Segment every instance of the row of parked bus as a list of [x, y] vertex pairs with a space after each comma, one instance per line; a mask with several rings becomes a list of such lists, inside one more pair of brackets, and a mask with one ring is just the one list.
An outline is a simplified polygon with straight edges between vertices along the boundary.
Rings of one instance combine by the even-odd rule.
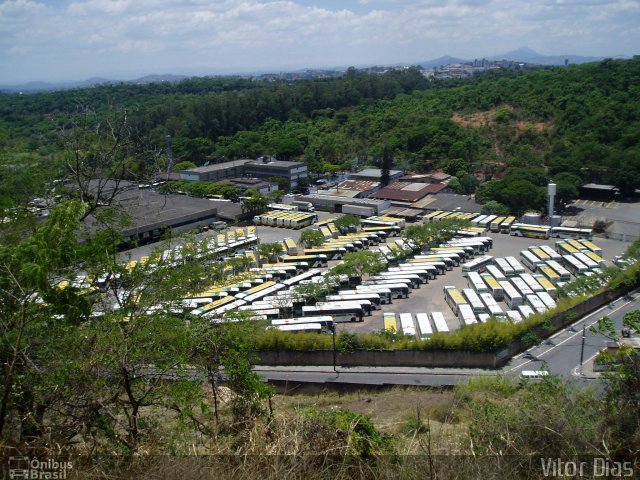
[[385, 331], [392, 333], [401, 333], [405, 335], [414, 336], [422, 339], [426, 339], [432, 336], [434, 332], [443, 333], [448, 333], [449, 329], [442, 312], [433, 312], [431, 313], [401, 313], [397, 315], [396, 313], [385, 313], [383, 317]]
[[468, 220], [474, 228], [479, 228], [483, 231], [488, 231], [505, 233], [509, 233], [510, 226], [516, 222], [516, 216], [485, 215], [477, 213], [442, 211], [434, 211], [424, 216], [423, 219], [426, 222], [432, 222], [446, 219], [451, 220], [455, 219], [460, 220]]
[[586, 229], [566, 227], [552, 227], [541, 225], [518, 223], [515, 216], [485, 215], [474, 213], [439, 211], [434, 211], [424, 216], [423, 221], [428, 222], [437, 221], [445, 219], [457, 219], [469, 221], [474, 228], [479, 228], [483, 231], [490, 231], [496, 233], [501, 233], [524, 237], [546, 239], [550, 238], [575, 239], [584, 239], [591, 240], [593, 234], [591, 229]]
[[555, 238], [570, 239], [580, 239], [591, 240], [593, 235], [592, 229], [585, 229], [565, 227], [551, 227], [542, 225], [538, 225], [515, 223], [510, 227], [509, 231], [510, 235], [530, 238], [543, 239]]
[[266, 226], [288, 228], [298, 230], [311, 225], [317, 221], [318, 217], [316, 213], [308, 212], [301, 212], [293, 211], [289, 212], [281, 210], [272, 210], [265, 213], [255, 216], [253, 220], [255, 225], [262, 225]]
[[[549, 291], [533, 277], [527, 278], [523, 276], [515, 277], [510, 279], [498, 280], [491, 276], [492, 280], [498, 285], [492, 289], [486, 287], [489, 283], [488, 279], [481, 277], [470, 283], [470, 287], [460, 290], [453, 286], [444, 286], [444, 292], [446, 301], [463, 326], [486, 321], [492, 317], [503, 321], [510, 320], [514, 322], [520, 321], [527, 316], [534, 313], [541, 313], [556, 306], [556, 302]], [[498, 300], [504, 301], [509, 309], [505, 311], [497, 304]]]

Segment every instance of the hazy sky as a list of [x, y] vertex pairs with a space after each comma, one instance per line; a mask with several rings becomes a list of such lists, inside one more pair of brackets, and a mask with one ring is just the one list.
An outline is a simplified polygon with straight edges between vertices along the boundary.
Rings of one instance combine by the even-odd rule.
[[37, 80], [81, 80], [94, 76], [129, 78], [154, 73], [208, 74], [312, 67], [415, 62], [432, 59], [447, 54], [464, 58], [473, 58], [503, 53], [525, 45], [543, 54], [554, 55], [573, 54], [603, 56], [640, 54], [640, 0], [246, 0], [0, 0], [0, 84]]

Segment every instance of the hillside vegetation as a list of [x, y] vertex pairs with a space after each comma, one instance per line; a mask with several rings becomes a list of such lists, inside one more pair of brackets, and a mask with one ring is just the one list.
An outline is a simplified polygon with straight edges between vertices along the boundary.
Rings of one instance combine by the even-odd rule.
[[[14, 162], [18, 154], [49, 161], [60, 155], [60, 136], [78, 121], [78, 114], [91, 110], [99, 119], [125, 110], [139, 138], [157, 150], [164, 148], [164, 135], [172, 135], [175, 161], [191, 161], [197, 165], [232, 158], [272, 154], [282, 159], [301, 160], [319, 174], [379, 163], [385, 146], [393, 151], [395, 166], [420, 172], [439, 167], [458, 177], [474, 173], [481, 178], [500, 178], [524, 168], [526, 180], [537, 186], [558, 175], [567, 186], [588, 180], [618, 185], [626, 195], [640, 186], [640, 57], [629, 60], [606, 60], [599, 63], [523, 73], [506, 71], [482, 75], [470, 80], [430, 81], [413, 68], [374, 76], [351, 69], [340, 79], [292, 82], [259, 82], [235, 78], [198, 78], [174, 84], [120, 85], [30, 95], [0, 94], [2, 163]], [[141, 161], [135, 173], [151, 173], [156, 166]], [[485, 198], [500, 200], [501, 194], [491, 191]]]

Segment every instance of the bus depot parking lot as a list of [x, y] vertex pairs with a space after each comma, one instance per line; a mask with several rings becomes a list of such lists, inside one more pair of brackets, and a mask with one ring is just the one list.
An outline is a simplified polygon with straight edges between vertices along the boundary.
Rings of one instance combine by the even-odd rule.
[[[458, 266], [449, 271], [422, 285], [417, 289], [413, 289], [407, 299], [394, 299], [392, 304], [382, 305], [381, 310], [374, 310], [371, 316], [365, 316], [362, 323], [340, 323], [337, 330], [363, 333], [381, 331], [384, 327], [383, 315], [388, 312], [397, 314], [404, 313], [421, 313], [442, 312], [450, 330], [455, 330], [461, 328], [461, 321], [456, 317], [446, 301], [443, 290], [444, 286], [454, 286], [461, 290], [465, 288], [470, 288], [467, 283], [467, 278], [462, 275], [462, 268]], [[486, 236], [493, 238], [493, 248], [486, 253], [494, 258], [512, 256], [520, 260], [520, 251], [524, 250], [533, 245], [548, 245], [553, 248], [559, 239], [553, 238], [546, 240], [511, 236], [506, 234], [492, 233], [487, 232]], [[602, 248], [604, 257], [611, 265], [611, 259], [616, 255], [620, 255], [626, 250], [628, 243], [602, 238], [594, 237], [593, 242]], [[500, 301], [498, 305], [505, 311], [510, 310], [504, 302]]]
[[[425, 284], [421, 284], [419, 288], [411, 290], [408, 299], [393, 299], [392, 304], [382, 304], [380, 310], [373, 310], [371, 315], [365, 316], [363, 322], [338, 323], [338, 331], [352, 332], [356, 333], [377, 332], [384, 329], [384, 313], [395, 313], [398, 318], [401, 313], [408, 313], [412, 314], [442, 312], [450, 331], [461, 328], [461, 322], [446, 302], [443, 290], [445, 286], [453, 286], [460, 290], [469, 288], [467, 277], [463, 276], [461, 267], [457, 266]], [[494, 247], [485, 253], [496, 258], [514, 257], [520, 261], [520, 252], [531, 246], [546, 245], [554, 249], [558, 238], [541, 239], [513, 236], [503, 233], [487, 232], [483, 235], [492, 238]], [[261, 243], [278, 241], [288, 237], [298, 241], [302, 232], [314, 226], [299, 230], [262, 226], [257, 230]], [[614, 256], [623, 254], [629, 244], [625, 242], [604, 238], [594, 237], [593, 242], [602, 249], [604, 258], [610, 266]], [[318, 211], [319, 221], [335, 218], [340, 215]], [[381, 247], [395, 241], [396, 237], [389, 237], [386, 242], [368, 249], [375, 251]], [[511, 310], [502, 300], [497, 305], [504, 311]], [[327, 269], [335, 266], [340, 261], [330, 260]], [[526, 273], [532, 273], [527, 268]]]
[[[474, 302], [469, 297], [468, 302], [463, 298], [451, 307], [445, 298], [444, 287], [453, 287], [463, 294], [463, 289], [472, 288], [463, 272], [462, 264], [473, 259], [477, 259], [484, 255], [491, 255], [492, 260], [513, 257], [521, 262], [521, 251], [526, 250], [530, 247], [543, 245], [555, 250], [556, 244], [560, 239], [556, 238], [543, 239], [514, 236], [504, 233], [483, 231], [480, 237], [489, 237], [492, 241], [492, 248], [482, 254], [478, 252], [470, 259], [462, 260], [458, 266], [453, 266], [452, 270], [446, 270], [433, 278], [429, 279], [428, 283], [421, 283], [408, 290], [408, 298], [394, 298], [391, 304], [382, 304], [378, 310], [372, 310], [370, 315], [364, 315], [361, 322], [338, 321], [337, 331], [360, 332], [377, 332], [385, 329], [385, 314], [396, 314], [393, 322], [397, 329], [402, 324], [402, 333], [416, 334], [415, 325], [404, 328], [412, 322], [414, 317], [418, 322], [418, 314], [427, 314], [431, 315], [437, 312], [441, 313], [446, 325], [445, 330], [450, 331], [457, 330], [464, 325], [460, 319], [463, 315], [452, 309], [457, 308], [460, 303], [469, 303], [464, 308], [460, 307], [460, 311], [470, 308]], [[289, 238], [298, 243], [302, 232], [319, 227], [315, 224], [298, 230], [289, 228], [260, 225], [253, 228], [258, 239], [254, 244], [261, 244], [279, 242]], [[610, 239], [596, 237], [592, 240], [602, 251], [602, 257], [610, 264], [613, 257], [621, 254], [626, 250], [628, 243]], [[234, 300], [238, 300], [227, 307], [220, 307], [222, 312], [239, 304], [241, 309], [268, 309], [264, 304], [276, 301], [272, 300], [265, 302], [259, 300], [268, 293], [266, 291], [256, 296], [257, 303], [254, 307], [249, 305], [255, 300], [250, 300], [251, 296], [245, 297], [245, 293], [239, 293], [235, 299], [231, 296], [227, 299], [230, 303]], [[323, 266], [309, 264], [312, 268], [311, 276], [315, 276], [337, 265], [341, 260], [327, 259], [327, 255], [319, 255], [324, 257]], [[369, 245], [371, 251], [389, 249], [389, 247], [402, 247], [395, 242], [404, 243], [400, 238], [392, 235], [378, 245]], [[275, 280], [267, 283], [277, 284], [271, 287], [274, 291], [291, 288], [299, 282], [304, 280], [299, 276], [290, 280]], [[304, 261], [304, 255], [298, 259], [296, 255], [282, 255], [279, 265]], [[148, 254], [149, 246], [144, 246], [126, 253], [135, 259]], [[496, 296], [497, 304], [492, 305], [498, 308], [496, 315], [515, 309], [510, 307]], [[321, 222], [338, 217], [340, 214], [321, 212], [317, 212], [319, 222]], [[269, 318], [285, 318], [289, 316], [282, 309], [278, 314], [278, 309], [289, 307], [272, 304], [269, 309], [275, 308], [276, 317]], [[198, 234], [201, 238], [205, 239], [213, 235], [219, 235], [218, 232], [209, 231]], [[388, 270], [387, 275], [400, 278], [399, 283], [405, 278], [404, 274], [394, 273]], [[409, 317], [410, 321], [397, 323], [395, 319], [400, 319], [403, 313], [412, 314], [411, 316], [403, 316], [405, 320]], [[476, 321], [475, 313], [471, 313], [472, 320], [467, 319], [467, 323], [472, 323]], [[366, 294], [372, 290], [364, 285], [356, 288], [364, 289]], [[478, 241], [479, 237], [469, 237], [468, 241]], [[523, 273], [533, 273], [528, 269], [524, 269]], [[272, 264], [271, 269], [282, 269]], [[245, 255], [242, 250], [234, 254]], [[568, 271], [566, 273], [567, 278], [572, 278]], [[399, 227], [384, 227], [388, 228], [394, 228], [399, 232]], [[407, 290], [406, 285], [401, 285], [402, 289]], [[443, 331], [440, 327], [436, 326], [437, 331]], [[252, 252], [247, 251], [246, 255], [252, 255]], [[327, 315], [327, 313], [317, 312], [321, 315]], [[422, 275], [426, 277], [426, 272], [422, 271]], [[398, 282], [389, 280], [390, 284]], [[492, 307], [487, 304], [488, 311]], [[435, 252], [442, 253], [446, 256], [446, 252]], [[537, 286], [542, 287], [534, 280]], [[424, 315], [419, 316], [424, 320]], [[419, 333], [424, 336], [424, 331]], [[441, 264], [443, 270], [445, 264]], [[257, 304], [263, 304], [260, 308]], [[481, 320], [480, 315], [476, 319]], [[359, 315], [362, 316], [362, 309]], [[537, 299], [536, 295], [531, 295]], [[480, 308], [484, 308], [480, 303]], [[269, 273], [268, 269], [264, 272]], [[391, 321], [388, 317], [387, 321]]]

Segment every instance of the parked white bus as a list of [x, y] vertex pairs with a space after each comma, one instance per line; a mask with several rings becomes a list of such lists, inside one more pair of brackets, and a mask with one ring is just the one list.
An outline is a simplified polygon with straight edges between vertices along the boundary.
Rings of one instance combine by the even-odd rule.
[[414, 267], [416, 268], [408, 267], [388, 267], [387, 270], [390, 273], [399, 273], [404, 272], [417, 275], [422, 279], [422, 283], [428, 283], [429, 280], [435, 278], [437, 274], [437, 269], [434, 267], [425, 268], [421, 267]]
[[539, 245], [541, 246], [537, 247], [549, 256], [551, 260], [559, 260], [562, 256], [550, 246], [548, 245]]
[[[412, 257], [416, 259], [421, 259], [433, 261], [442, 261], [449, 260], [453, 262], [453, 266], [459, 266], [460, 263], [466, 261], [466, 255], [464, 252], [460, 252], [456, 253], [451, 251], [442, 251], [444, 252], [435, 253], [419, 254]], [[449, 266], [446, 268], [450, 270]]]
[[304, 280], [309, 279], [321, 274], [321, 270], [316, 269], [312, 269], [295, 276], [282, 281], [282, 284], [289, 288], [293, 286], [297, 285]]
[[513, 269], [516, 275], [519, 275], [526, 272], [526, 271], [522, 264], [513, 256], [507, 256], [505, 259]]
[[498, 267], [494, 265], [488, 265], [486, 269], [487, 273], [488, 273], [494, 278], [498, 281], [501, 281], [506, 280], [506, 277]]
[[536, 258], [543, 262], [545, 262], [551, 259], [553, 259], [548, 252], [547, 252], [539, 246], [529, 246], [528, 249], [532, 254], [536, 256]]
[[513, 236], [518, 236], [530, 238], [548, 239], [550, 234], [550, 227], [546, 226], [535, 225], [525, 224], [515, 224], [511, 225], [509, 233]]
[[575, 254], [574, 255], [575, 258], [582, 263], [590, 270], [592, 270], [600, 267], [600, 264], [588, 256], [588, 253], [592, 253], [593, 252], [586, 251], [584, 252], [579, 252]]
[[384, 328], [385, 332], [395, 333], [399, 332], [396, 318], [396, 314], [388, 312], [383, 314]]
[[397, 282], [393, 280], [379, 280], [377, 281], [370, 281], [365, 284], [356, 286], [355, 289], [360, 292], [366, 292], [370, 291], [375, 287], [382, 287], [390, 290], [392, 298], [400, 299], [404, 298], [408, 298], [409, 292], [410, 287], [406, 284], [401, 282]]
[[453, 311], [454, 315], [458, 316], [459, 310], [460, 305], [467, 304], [466, 300], [464, 298], [461, 293], [456, 287], [452, 286], [445, 286], [444, 289], [445, 299], [447, 303]]
[[562, 255], [573, 254], [579, 252], [580, 250], [575, 247], [570, 243], [566, 240], [561, 240], [563, 241], [556, 242], [556, 249], [558, 253]]
[[399, 315], [402, 332], [404, 335], [415, 336], [417, 334], [414, 323], [413, 318], [413, 313], [400, 313]]
[[584, 251], [583, 253], [589, 258], [598, 264], [599, 267], [604, 267], [606, 266], [606, 262], [601, 256], [594, 252], [590, 251]]
[[523, 318], [523, 319], [528, 317], [534, 314], [536, 312], [528, 305], [520, 305], [516, 307], [519, 313], [520, 313]]
[[462, 290], [463, 295], [466, 299], [471, 307], [474, 314], [486, 313], [486, 308], [484, 304], [480, 299], [479, 295], [472, 289], [468, 288]]
[[433, 334], [433, 330], [427, 313], [415, 313], [416, 321], [418, 326], [419, 334], [420, 338], [425, 339], [429, 338]]
[[503, 290], [498, 281], [490, 273], [484, 273], [480, 275], [487, 287], [489, 293], [497, 300], [502, 300], [504, 295]]
[[543, 313], [547, 310], [546, 306], [538, 296], [534, 294], [530, 294], [525, 297], [527, 304], [529, 304], [535, 311], [539, 313]]
[[474, 218], [469, 222], [476, 227], [479, 226], [479, 222], [480, 222], [485, 219], [488, 215], [480, 215]]
[[589, 240], [583, 239], [579, 239], [578, 241], [583, 245], [590, 251], [600, 256], [602, 256], [602, 249], [595, 244]]
[[533, 293], [543, 292], [544, 291], [544, 287], [536, 280], [532, 274], [525, 273], [520, 275], [520, 278], [526, 283]]
[[450, 263], [446, 262], [452, 259], [445, 259], [446, 261], [434, 261], [426, 259], [417, 259], [413, 258], [405, 263], [398, 264], [398, 268], [404, 269], [405, 268], [410, 269], [414, 268], [423, 269], [433, 272], [433, 269], [435, 269], [435, 275], [440, 275], [444, 274], [448, 270], [452, 270], [453, 262]]
[[490, 250], [493, 246], [493, 239], [488, 236], [477, 236], [470, 238], [467, 237], [463, 238], [454, 238], [448, 241], [450, 244], [457, 245], [457, 244], [473, 246], [479, 243], [484, 246], [479, 248], [485, 251]]
[[274, 326], [304, 324], [312, 323], [316, 323], [320, 324], [325, 327], [326, 331], [331, 331], [334, 324], [333, 317], [329, 316], [310, 316], [308, 317], [302, 317], [282, 319], [277, 319], [271, 320], [271, 325]]
[[500, 233], [507, 234], [509, 234], [511, 226], [515, 223], [517, 217], [511, 216], [505, 219], [500, 225]]
[[518, 292], [512, 284], [508, 281], [501, 281], [499, 282], [503, 289], [504, 293], [504, 300], [507, 305], [512, 309], [522, 304], [523, 300], [522, 296]]
[[504, 312], [497, 303], [495, 299], [489, 294], [480, 294], [480, 297], [486, 306], [487, 311], [491, 317], [494, 317], [500, 319], [504, 317]]
[[362, 309], [365, 316], [370, 316], [374, 308], [371, 302], [367, 299], [358, 299], [356, 300], [346, 300], [330, 301], [318, 302], [314, 305], [318, 307], [328, 306], [351, 307], [360, 306]]
[[279, 325], [275, 327], [277, 329], [281, 331], [293, 333], [329, 333], [320, 323], [305, 323], [303, 324], [299, 324]]
[[321, 306], [302, 306], [302, 316], [320, 316], [331, 315], [335, 323], [336, 322], [344, 322], [348, 321], [353, 322], [362, 322], [364, 317], [364, 311], [361, 305], [355, 302], [349, 302], [348, 306], [345, 302], [341, 304], [328, 303]]
[[488, 249], [487, 244], [483, 242], [466, 239], [452, 239], [443, 246], [460, 247], [469, 247], [473, 248], [474, 255], [479, 255], [485, 253]]
[[519, 277], [514, 277], [510, 279], [512, 283], [518, 292], [524, 297], [529, 294], [533, 294], [533, 292], [526, 282], [521, 278]]
[[589, 272], [589, 268], [576, 257], [577, 253], [572, 255], [563, 255], [563, 261], [565, 266], [574, 276], [578, 276]]
[[552, 309], [556, 307], [557, 305], [556, 301], [546, 292], [542, 291], [544, 292], [538, 292], [537, 295], [540, 299], [545, 305], [548, 309]]
[[502, 216], [495, 218], [490, 224], [490, 231], [493, 232], [499, 233], [500, 231], [500, 226], [506, 219], [506, 217]]
[[378, 295], [382, 304], [388, 304], [392, 303], [392, 294], [390, 289], [380, 286], [376, 287], [372, 287], [363, 289], [357, 289], [347, 290], [340, 290], [337, 294], [363, 294], [374, 293]]
[[545, 292], [549, 294], [553, 298], [557, 298], [557, 289], [551, 281], [543, 275], [538, 274], [533, 276], [535, 280], [542, 286]]
[[521, 313], [516, 310], [509, 310], [505, 312], [508, 318], [514, 323], [518, 323], [522, 321], [523, 319]]
[[537, 271], [538, 267], [543, 264], [544, 264], [545, 260], [541, 259], [537, 256], [530, 250], [522, 250], [520, 253], [520, 257], [522, 262], [527, 268], [533, 272]]
[[549, 281], [555, 286], [559, 286], [560, 283], [562, 283], [560, 279], [560, 274], [553, 268], [547, 264], [540, 267], [540, 271], [548, 281]]
[[493, 256], [489, 255], [483, 255], [463, 264], [462, 265], [462, 275], [467, 276], [469, 272], [481, 272], [485, 270], [487, 266], [493, 262]]
[[485, 229], [489, 229], [491, 222], [495, 220], [499, 216], [495, 215], [488, 215], [478, 222], [478, 226]]
[[551, 260], [547, 262], [548, 267], [549, 266], [559, 274], [561, 283], [562, 282], [569, 282], [571, 279], [571, 275], [569, 271], [558, 263], [558, 262], [554, 260]]
[[513, 268], [505, 258], [495, 258], [494, 261], [495, 264], [500, 270], [507, 278], [513, 277], [515, 274], [515, 272]]
[[486, 323], [491, 317], [491, 315], [486, 313], [482, 313], [477, 315], [478, 320], [482, 323]]
[[449, 329], [443, 314], [442, 312], [432, 312], [431, 316], [436, 331], [440, 333], [448, 333]]
[[366, 300], [370, 302], [372, 308], [377, 310], [381, 309], [381, 298], [377, 293], [371, 292], [372, 293], [350, 294], [345, 294], [341, 293], [332, 295], [326, 295], [326, 301], [331, 302], [349, 301], [353, 301]]
[[477, 323], [476, 317], [471, 306], [467, 304], [463, 304], [459, 306], [458, 318], [461, 320], [462, 324], [466, 326]]
[[489, 289], [485, 283], [482, 276], [476, 272], [468, 272], [467, 278], [467, 282], [470, 287], [474, 289], [478, 294], [485, 293], [489, 292]]
[[440, 255], [445, 254], [454, 255], [458, 255], [460, 263], [464, 261], [473, 257], [474, 256], [472, 247], [466, 247], [450, 246], [448, 247], [434, 247], [429, 249], [429, 254], [434, 255]]
[[586, 229], [563, 227], [552, 227], [551, 229], [550, 236], [557, 238], [567, 238], [565, 239], [574, 238], [583, 238], [591, 241], [594, 232], [590, 229]]
[[391, 281], [405, 283], [412, 289], [420, 288], [421, 282], [422, 284], [421, 278], [417, 275], [409, 273], [401, 272], [397, 274], [393, 274], [392, 272], [383, 272], [378, 275], [371, 277], [369, 281]]
[[417, 255], [408, 261], [408, 263], [436, 263], [438, 262], [445, 263], [446, 270], [451, 270], [455, 266], [459, 266], [460, 262], [460, 257], [457, 255], [444, 254], [440, 255]]

